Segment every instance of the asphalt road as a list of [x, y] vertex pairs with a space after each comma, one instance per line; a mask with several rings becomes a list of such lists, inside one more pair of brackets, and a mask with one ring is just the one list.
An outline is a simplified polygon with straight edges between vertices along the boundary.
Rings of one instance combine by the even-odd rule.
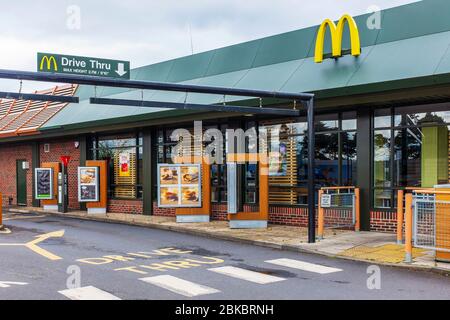
[[202, 300], [229, 299], [239, 300], [304, 299], [450, 299], [450, 278], [442, 275], [381, 266], [378, 278], [377, 268], [368, 264], [313, 255], [289, 252], [147, 228], [47, 216], [6, 216], [5, 224], [13, 233], [0, 235], [0, 300], [19, 299], [86, 299], [99, 298], [128, 300], [163, 299], [175, 300], [182, 299]]

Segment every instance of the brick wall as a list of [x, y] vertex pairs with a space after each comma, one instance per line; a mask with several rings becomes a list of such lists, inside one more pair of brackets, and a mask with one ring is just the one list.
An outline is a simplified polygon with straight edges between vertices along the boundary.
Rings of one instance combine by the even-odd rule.
[[108, 200], [108, 205], [107, 211], [113, 213], [139, 214], [143, 214], [143, 201], [141, 200], [121, 200], [112, 199]]
[[394, 233], [396, 232], [397, 224], [397, 213], [395, 212], [384, 211], [381, 211], [377, 212], [371, 212], [370, 217], [370, 221], [371, 231], [390, 233]]
[[176, 217], [175, 211], [175, 209], [169, 208], [159, 208], [157, 202], [154, 202], [153, 205], [153, 215], [158, 216]]
[[[59, 139], [57, 140], [47, 141], [43, 141], [40, 145], [40, 159], [41, 163], [48, 162], [61, 162], [60, 157], [68, 155], [71, 156], [71, 159], [68, 166], [68, 179], [69, 197], [69, 201], [68, 208], [74, 210], [80, 210], [80, 204], [78, 201], [78, 191], [77, 187], [78, 181], [78, 168], [80, 165], [80, 149], [75, 147], [75, 140], [71, 139]], [[50, 144], [50, 149], [48, 153], [44, 151], [44, 144]]]
[[30, 168], [27, 172], [27, 205], [32, 206], [32, 190], [33, 186], [32, 175], [32, 150], [31, 145], [21, 144], [9, 144], [0, 146], [0, 191], [2, 194], [4, 206], [8, 204], [8, 199], [10, 196], [13, 200], [12, 204], [17, 205], [17, 191], [16, 168], [16, 160], [25, 160], [29, 162]]

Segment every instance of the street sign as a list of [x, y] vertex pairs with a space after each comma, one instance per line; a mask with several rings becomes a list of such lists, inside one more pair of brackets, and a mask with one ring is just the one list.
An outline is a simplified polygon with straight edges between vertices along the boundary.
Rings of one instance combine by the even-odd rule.
[[37, 72], [46, 72], [66, 74], [71, 74], [103, 77], [127, 79], [130, 79], [130, 62], [128, 61], [115, 60], [96, 58], [44, 53], [37, 53]]

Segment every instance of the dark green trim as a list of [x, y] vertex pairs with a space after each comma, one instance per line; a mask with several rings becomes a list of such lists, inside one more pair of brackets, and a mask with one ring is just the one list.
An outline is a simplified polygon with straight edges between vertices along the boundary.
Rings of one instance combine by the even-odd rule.
[[372, 160], [371, 153], [371, 111], [368, 107], [357, 111], [357, 181], [356, 185], [360, 188], [360, 208], [361, 230], [364, 231], [370, 231], [370, 226], [371, 182], [371, 166]]
[[143, 179], [142, 183], [143, 189], [143, 215], [153, 215], [153, 187], [152, 183], [153, 179], [152, 174], [152, 160], [153, 156], [152, 143], [152, 133], [150, 129], [145, 129], [143, 132]]
[[[39, 167], [40, 165], [40, 145], [38, 142], [34, 142], [31, 144], [32, 152], [32, 159], [31, 163], [32, 177], [32, 184], [34, 187], [35, 175], [35, 169]], [[36, 199], [35, 198], [35, 189], [36, 188], [32, 187], [32, 206], [35, 207], [40, 207], [40, 200]]]

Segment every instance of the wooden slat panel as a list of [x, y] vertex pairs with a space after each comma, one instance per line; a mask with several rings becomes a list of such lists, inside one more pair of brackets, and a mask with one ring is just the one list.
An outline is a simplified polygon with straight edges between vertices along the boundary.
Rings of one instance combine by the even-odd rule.
[[[275, 191], [270, 185], [275, 185], [289, 187], [295, 187], [297, 184], [297, 169], [296, 146], [295, 139], [291, 137], [286, 138], [280, 138], [280, 143], [286, 144], [287, 150], [287, 157], [286, 176], [269, 176], [269, 199], [270, 203], [285, 204], [290, 204], [288, 205], [296, 204], [297, 200], [297, 196], [295, 190], [293, 189], [286, 188], [286, 190], [280, 191], [279, 189]], [[268, 153], [268, 146], [263, 144], [261, 147], [262, 151]], [[273, 125], [278, 125], [282, 122], [278, 122], [275, 124], [266, 123], [268, 130]], [[286, 124], [293, 123], [289, 120], [284, 122]], [[271, 143], [270, 138], [268, 142], [269, 146]], [[278, 150], [272, 150], [276, 152]]]

